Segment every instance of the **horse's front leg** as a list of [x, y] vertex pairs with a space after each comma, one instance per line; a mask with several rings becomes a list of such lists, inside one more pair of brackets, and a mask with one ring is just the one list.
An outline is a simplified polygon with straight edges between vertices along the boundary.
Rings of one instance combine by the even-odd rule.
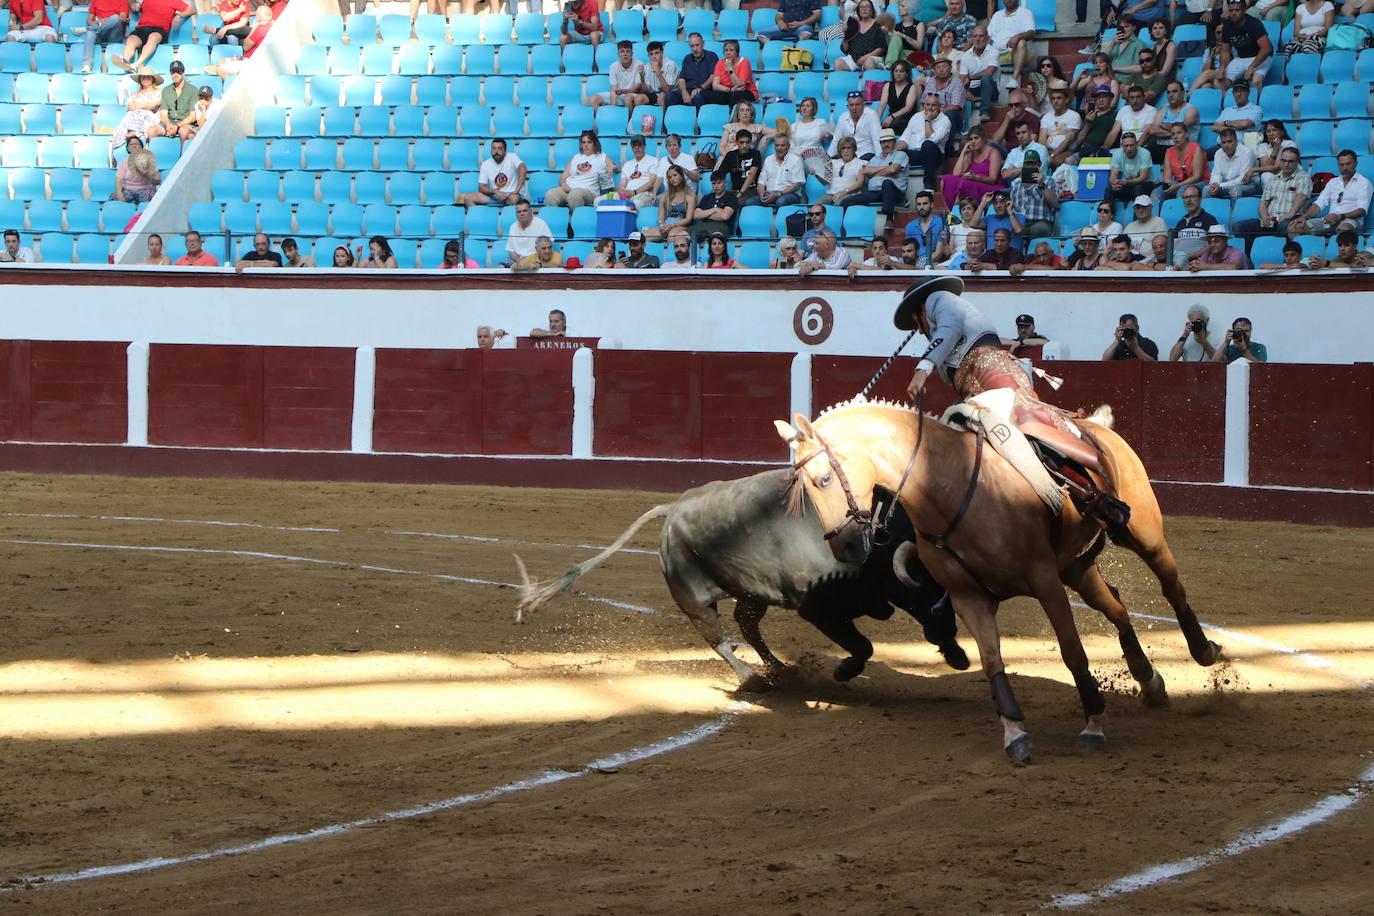
[[1030, 738], [1023, 727], [1024, 716], [1012, 690], [1000, 651], [1000, 636], [996, 620], [997, 602], [980, 591], [951, 593], [955, 611], [976, 642], [985, 676], [992, 688], [993, 702], [1004, 729], [1003, 740], [1004, 751], [1015, 764], [1030, 763], [1033, 749]]
[[1049, 571], [1033, 584], [1036, 598], [1040, 601], [1055, 632], [1062, 659], [1072, 675], [1080, 696], [1086, 721], [1085, 726], [1076, 739], [1075, 745], [1080, 754], [1105, 750], [1105, 702], [1099, 684], [1093, 675], [1074, 620], [1071, 607], [1058, 576]]

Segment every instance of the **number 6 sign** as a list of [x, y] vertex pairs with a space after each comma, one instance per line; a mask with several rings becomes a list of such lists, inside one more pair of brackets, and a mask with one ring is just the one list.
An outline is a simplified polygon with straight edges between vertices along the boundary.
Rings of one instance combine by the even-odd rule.
[[826, 300], [818, 297], [809, 297], [798, 304], [793, 317], [793, 329], [799, 340], [808, 345], [818, 345], [827, 340], [833, 330], [834, 322], [833, 310]]

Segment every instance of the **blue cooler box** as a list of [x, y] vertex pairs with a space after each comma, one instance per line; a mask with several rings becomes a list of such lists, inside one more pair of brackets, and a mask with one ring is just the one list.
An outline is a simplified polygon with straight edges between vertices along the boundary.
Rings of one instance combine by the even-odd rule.
[[1078, 170], [1079, 184], [1076, 199], [1082, 201], [1100, 201], [1104, 199], [1110, 183], [1111, 159], [1106, 157], [1084, 157], [1080, 162]]
[[596, 223], [598, 236], [616, 239], [624, 239], [637, 228], [637, 210], [630, 201], [605, 201], [597, 204], [597, 216]]

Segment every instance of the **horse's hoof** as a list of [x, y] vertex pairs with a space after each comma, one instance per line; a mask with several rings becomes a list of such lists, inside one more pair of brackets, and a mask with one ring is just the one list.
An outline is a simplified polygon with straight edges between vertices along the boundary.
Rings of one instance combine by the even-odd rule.
[[1075, 749], [1079, 754], [1088, 755], [1104, 752], [1106, 748], [1105, 734], [1091, 732], [1082, 732], [1077, 737], [1075, 743]]
[[1208, 640], [1208, 651], [1205, 656], [1205, 660], [1199, 660], [1203, 666], [1211, 666], [1221, 659], [1222, 652], [1222, 648], [1218, 643]]
[[948, 666], [955, 670], [963, 671], [970, 667], [969, 657], [958, 643], [952, 641], [938, 648]]
[[1005, 747], [1005, 751], [1009, 759], [1014, 763], [1020, 765], [1030, 764], [1032, 755], [1032, 745], [1029, 736], [1025, 734], [1021, 734]]
[[839, 682], [847, 682], [861, 674], [866, 666], [866, 661], [851, 656], [841, 661], [834, 670], [833, 675], [834, 679]]
[[1149, 682], [1142, 686], [1141, 698], [1144, 705], [1148, 708], [1164, 708], [1169, 706], [1169, 700], [1164, 679], [1156, 670]]

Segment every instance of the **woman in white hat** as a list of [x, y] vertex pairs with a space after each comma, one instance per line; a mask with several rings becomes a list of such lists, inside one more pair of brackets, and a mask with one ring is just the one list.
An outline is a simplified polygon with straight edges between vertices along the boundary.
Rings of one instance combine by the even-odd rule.
[[164, 79], [148, 67], [143, 66], [129, 76], [140, 88], [128, 98], [126, 113], [112, 132], [111, 148], [125, 145], [129, 137], [135, 136], [146, 146], [148, 139], [165, 135], [159, 117], [162, 98], [160, 87]]

